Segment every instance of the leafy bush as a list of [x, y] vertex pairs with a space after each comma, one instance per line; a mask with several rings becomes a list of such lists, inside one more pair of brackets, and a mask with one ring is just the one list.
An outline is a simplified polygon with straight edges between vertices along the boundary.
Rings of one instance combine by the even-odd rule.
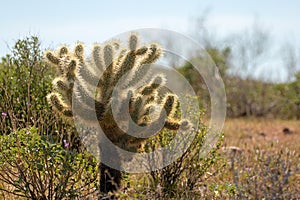
[[[195, 137], [185, 153], [180, 156], [179, 158], [169, 165], [161, 169], [153, 171], [143, 176], [143, 182], [136, 182], [137, 186], [133, 186], [133, 197], [136, 198], [151, 199], [155, 198], [162, 199], [185, 199], [201, 197], [201, 192], [200, 188], [204, 185], [207, 178], [217, 173], [222, 166], [217, 166], [217, 164], [221, 159], [218, 152], [222, 143], [223, 136], [221, 133], [219, 141], [215, 147], [211, 150], [209, 154], [204, 157], [201, 156], [202, 149], [204, 144], [204, 139], [208, 131], [207, 127], [200, 122], [198, 130], [194, 130], [196, 133]], [[157, 148], [164, 147], [174, 138], [174, 132], [165, 129], [162, 133], [146, 143], [145, 148], [147, 152], [150, 152]], [[151, 158], [149, 158], [150, 163], [156, 161]]]
[[0, 64], [0, 130], [0, 134], [9, 134], [10, 132], [17, 131], [23, 128], [28, 128], [32, 126], [36, 127], [40, 133], [44, 133], [48, 135], [50, 140], [62, 143], [64, 139], [71, 141], [70, 144], [72, 148], [80, 149], [81, 145], [78, 139], [77, 133], [73, 127], [64, 121], [54, 113], [45, 96], [51, 91], [52, 86], [51, 82], [55, 73], [56, 72], [43, 61], [41, 45], [37, 36], [31, 36], [17, 40], [11, 51], [11, 55], [7, 55]]
[[71, 199], [88, 196], [96, 191], [98, 183], [97, 178], [98, 169], [96, 160], [92, 156], [85, 152], [81, 153], [77, 153], [68, 149], [67, 142], [63, 148], [60, 144], [50, 143], [45, 136], [41, 136], [34, 127], [29, 129], [23, 129], [17, 132], [14, 132], [8, 135], [0, 136], [0, 181], [5, 184], [0, 186], [0, 190], [22, 197], [33, 199], [45, 199], [43, 200], [71, 198]]
[[23, 128], [36, 123], [41, 114], [42, 111], [49, 110], [45, 97], [51, 86], [51, 72], [42, 61], [40, 46], [40, 44], [37, 37], [32, 36], [24, 39], [25, 40], [18, 40], [12, 49], [12, 55], [8, 55], [4, 58], [2, 58], [2, 62], [0, 66], [0, 86], [1, 90], [0, 95], [2, 100], [0, 103], [1, 112], [7, 115], [3, 122], [3, 127], [2, 132], [10, 133], [13, 129], [15, 131], [19, 128]]
[[295, 74], [295, 80], [289, 83], [279, 84], [276, 87], [277, 93], [280, 100], [279, 102], [280, 102], [281, 107], [278, 111], [279, 115], [283, 116], [281, 117], [287, 119], [293, 118], [300, 119], [300, 73]]

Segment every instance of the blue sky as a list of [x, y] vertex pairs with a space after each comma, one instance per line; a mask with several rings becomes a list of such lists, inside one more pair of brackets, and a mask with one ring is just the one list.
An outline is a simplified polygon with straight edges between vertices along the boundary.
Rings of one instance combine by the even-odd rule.
[[72, 44], [78, 40], [90, 44], [103, 41], [117, 34], [134, 29], [143, 28], [165, 28], [184, 33], [188, 33], [191, 29], [193, 21], [196, 17], [201, 16], [204, 10], [209, 10], [206, 24], [221, 37], [232, 33], [236, 33], [250, 27], [256, 19], [265, 28], [272, 34], [277, 42], [287, 39], [297, 44], [300, 44], [300, 0], [274, 0], [254, 1], [246, 0], [242, 1], [238, 0], [187, 0], [183, 1], [175, 0], [165, 0], [139, 1], [135, 0], [121, 1], [112, 0], [106, 1], [87, 0], [83, 1], [67, 0], [61, 1], [55, 0], [49, 1], [25, 0], [6, 0], [0, 2], [0, 57], [9, 52], [7, 45], [12, 45], [14, 41], [30, 34], [36, 34], [41, 38], [44, 48], [54, 48], [58, 45], [63, 44]]

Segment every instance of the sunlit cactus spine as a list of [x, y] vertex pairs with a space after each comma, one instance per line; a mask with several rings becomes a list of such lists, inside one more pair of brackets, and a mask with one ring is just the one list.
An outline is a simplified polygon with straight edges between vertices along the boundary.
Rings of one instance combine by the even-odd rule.
[[[113, 41], [105, 43], [101, 45], [95, 44], [93, 48], [91, 57], [86, 59], [84, 53], [84, 45], [78, 42], [72, 52], [65, 46], [60, 47], [57, 52], [49, 51], [45, 51], [45, 57], [47, 61], [56, 66], [58, 73], [58, 77], [53, 80], [55, 91], [48, 95], [48, 100], [59, 113], [66, 118], [70, 118], [75, 115], [87, 124], [92, 123], [98, 123], [108, 138], [116, 145], [128, 151], [138, 152], [142, 150], [145, 138], [138, 138], [127, 134], [131, 129], [129, 119], [123, 117], [125, 112], [129, 114], [134, 123], [147, 129], [151, 129], [155, 125], [163, 120], [164, 128], [175, 130], [189, 126], [188, 120], [180, 120], [175, 117], [175, 113], [178, 107], [178, 100], [177, 96], [171, 93], [166, 93], [162, 95], [159, 91], [165, 85], [166, 81], [165, 76], [161, 74], [151, 75], [149, 66], [161, 57], [163, 52], [161, 48], [158, 44], [154, 43], [144, 46], [139, 46], [139, 39], [137, 34], [132, 33], [129, 38], [128, 44], [127, 48], [122, 47], [118, 41]], [[119, 185], [119, 177], [113, 177], [117, 183], [116, 187], [109, 188], [106, 192], [115, 190]], [[117, 102], [117, 110], [113, 111], [118, 114], [113, 116], [112, 107], [112, 102]], [[119, 81], [123, 81], [119, 88], [118, 92], [114, 95], [113, 91], [116, 87]], [[96, 113], [96, 121], [89, 113]], [[80, 84], [74, 85], [75, 81]]]

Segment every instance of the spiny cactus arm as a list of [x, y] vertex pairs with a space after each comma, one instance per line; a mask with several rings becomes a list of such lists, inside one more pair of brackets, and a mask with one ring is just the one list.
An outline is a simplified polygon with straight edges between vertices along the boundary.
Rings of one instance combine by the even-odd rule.
[[174, 115], [177, 109], [178, 99], [179, 98], [175, 95], [170, 93], [167, 93], [161, 104], [166, 112], [167, 117], [172, 118]]
[[69, 49], [63, 45], [59, 50], [57, 54], [51, 51], [45, 52], [45, 56], [48, 61], [56, 66], [59, 76], [53, 81], [53, 85], [61, 94], [55, 93], [51, 93], [47, 98], [50, 103], [61, 113], [67, 117], [72, 117], [71, 105], [72, 103], [72, 93], [74, 84], [73, 81], [75, 78], [75, 71], [79, 61], [78, 61], [76, 57], [68, 55]]
[[177, 130], [181, 128], [184, 130], [188, 129], [189, 123], [187, 120], [182, 120], [180, 121], [172, 119], [170, 119], [170, 118], [166, 120], [164, 126], [166, 128], [170, 130]]
[[[88, 87], [83, 85], [77, 84], [75, 90], [74, 90], [76, 98], [76, 100], [77, 98], [79, 103], [80, 101], [80, 105], [77, 106], [82, 106], [92, 110], [96, 108], [97, 110], [103, 112], [104, 114], [105, 108], [104, 104], [97, 100], [95, 100], [95, 95], [92, 95], [86, 88]], [[98, 110], [99, 109], [101, 110]]]
[[103, 60], [104, 68], [105, 70], [100, 74], [100, 78], [98, 83], [96, 87], [97, 87], [97, 90], [101, 93], [101, 97], [100, 101], [107, 103], [109, 102], [111, 95], [113, 87], [112, 88], [112, 83], [114, 71], [114, 61], [113, 63], [114, 55], [114, 49], [111, 43], [105, 43], [103, 49], [102, 54], [100, 54], [101, 59], [98, 60]]
[[165, 75], [159, 74], [157, 75], [153, 78], [152, 79], [149, 84], [145, 86], [142, 88], [140, 93], [143, 95], [147, 96], [151, 96], [154, 92], [156, 90], [160, 87], [164, 85], [165, 85], [166, 80], [164, 76]]
[[165, 121], [165, 128], [172, 130], [177, 130], [180, 128], [187, 129], [190, 124], [186, 119], [179, 120], [174, 118], [175, 114], [177, 110], [178, 103], [178, 97], [175, 95], [171, 93], [167, 93], [162, 102], [161, 101], [161, 105], [163, 105], [163, 109], [165, 110], [167, 117]]
[[129, 38], [128, 43], [129, 50], [134, 52], [136, 56], [137, 55], [143, 55], [148, 51], [149, 47], [146, 46], [138, 47], [139, 43], [139, 38], [137, 34], [136, 33], [132, 33]]
[[143, 110], [143, 96], [141, 95], [139, 95], [135, 97], [133, 101], [133, 112], [131, 113], [131, 117], [134, 122], [137, 123], [138, 123], [138, 121], [141, 115], [141, 110]]
[[117, 67], [119, 67], [123, 61], [125, 54], [126, 56], [127, 50], [128, 49], [122, 49], [121, 51], [120, 49], [115, 65]]
[[82, 120], [86, 122], [95, 122], [95, 117], [90, 114], [95, 113], [96, 108], [96, 116], [99, 121], [102, 120], [104, 111], [105, 109], [104, 105], [100, 103], [95, 103], [95, 110], [94, 108], [89, 107], [82, 103], [78, 98], [74, 98], [72, 104], [66, 103], [61, 96], [61, 94], [55, 92], [50, 94], [47, 97], [48, 101], [54, 106], [56, 110], [64, 116], [67, 117], [73, 117], [75, 111], [76, 116], [77, 116]]
[[138, 123], [140, 125], [139, 121], [144, 124], [147, 117], [150, 113], [150, 109], [157, 104], [158, 94], [157, 90], [163, 86], [166, 83], [164, 75], [160, 74], [158, 74], [149, 81], [149, 83], [142, 87], [136, 90], [137, 95], [135, 96], [138, 97], [134, 99], [135, 108], [134, 106], [132, 115], [136, 117], [134, 121]]
[[128, 40], [129, 45], [129, 49], [132, 51], [135, 51], [137, 49], [138, 43], [139, 42], [138, 35], [135, 33], [131, 33], [131, 35], [129, 37], [129, 42]]
[[125, 73], [131, 69], [131, 67], [134, 67], [134, 69], [130, 71], [128, 77], [127, 76], [127, 81], [123, 86], [122, 88], [125, 89], [136, 85], [136, 84], [146, 80], [149, 75], [150, 69], [150, 64], [156, 61], [162, 54], [162, 49], [156, 44], [151, 44], [150, 47], [151, 48], [144, 46], [135, 51], [135, 55], [143, 55], [138, 59], [136, 60], [137, 64], [126, 69], [121, 72], [120, 73], [120, 74]]
[[[84, 48], [83, 44], [79, 43], [79, 44], [75, 46], [75, 54], [80, 61], [80, 63], [78, 66], [76, 77], [82, 82], [86, 83], [84, 84], [89, 84], [89, 86], [96, 86], [94, 85], [98, 82], [99, 78], [93, 70], [89, 66], [91, 65], [87, 65], [84, 60]], [[94, 55], [97, 54], [98, 54], [98, 48], [100, 48], [100, 46], [94, 46], [92, 55], [94, 60], [99, 58], [99, 56]]]
[[[84, 59], [84, 46], [82, 43], [78, 43], [75, 45], [74, 52], [75, 56], [80, 62], [77, 68], [76, 80], [78, 80], [77, 88], [80, 92], [76, 94], [84, 93], [83, 94], [81, 100], [81, 101], [87, 105], [90, 105], [94, 103], [92, 100], [95, 100], [95, 95], [88, 94], [95, 91], [96, 90], [96, 86], [99, 80], [99, 78], [97, 74], [100, 70], [97, 71], [96, 67], [90, 63], [87, 64]], [[94, 46], [93, 52], [93, 56], [95, 60], [96, 59], [95, 55], [96, 53], [94, 51], [98, 51], [98, 47]], [[96, 104], [100, 103], [96, 99]], [[100, 60], [100, 54], [98, 57], [99, 57]], [[102, 91], [98, 91], [98, 93], [100, 92]]]
[[148, 104], [145, 104], [145, 101], [144, 96], [143, 96], [139, 94], [133, 98], [133, 100], [131, 108], [129, 111], [130, 111], [130, 115], [132, 119], [136, 124], [141, 125], [145, 125], [147, 124], [145, 120], [149, 114], [149, 110], [150, 111], [152, 105]]
[[124, 75], [134, 67], [136, 58], [136, 55], [134, 51], [127, 51], [123, 57], [122, 61], [119, 63], [119, 67], [115, 70], [117, 70], [115, 74], [115, 82], [119, 80], [120, 79], [122, 75]]
[[58, 52], [58, 56], [61, 58], [68, 54], [69, 52], [69, 50], [67, 46], [61, 46]]
[[115, 85], [122, 75], [124, 75], [131, 70], [135, 71], [134, 67], [136, 67], [140, 65], [137, 61], [136, 63], [137, 57], [141, 57], [148, 52], [149, 48], [145, 46], [143, 46], [139, 48], [137, 47], [138, 45], [139, 40], [137, 35], [134, 33], [130, 35], [128, 43], [129, 43], [129, 50], [123, 54], [121, 54], [122, 56], [120, 60], [116, 66], [116, 72], [114, 78], [115, 81], [114, 81], [113, 85]]
[[[115, 53], [115, 50], [119, 50], [121, 47], [120, 42], [116, 40], [114, 40], [102, 45], [105, 47], [103, 47], [99, 44], [94, 44], [92, 52], [92, 58], [97, 71], [97, 74], [102, 74], [105, 70], [108, 65], [107, 66], [104, 62], [104, 48], [107, 48], [107, 46], [112, 46]], [[120, 60], [123, 56], [126, 50], [124, 49], [118, 53], [118, 60]], [[109, 63], [107, 64], [112, 64], [110, 63]], [[114, 56], [113, 54], [112, 56]]]
[[68, 104], [70, 104], [72, 101], [72, 97], [73, 83], [69, 83], [64, 77], [56, 77], [52, 82], [52, 83], [56, 90], [60, 92], [60, 93]]
[[[95, 112], [98, 121], [101, 121], [106, 108], [103, 103], [95, 99], [95, 95], [91, 92], [90, 92], [86, 83], [89, 83], [91, 77], [92, 81], [97, 81], [92, 79], [96, 77], [92, 71], [85, 62], [84, 57], [84, 45], [81, 43], [77, 43], [75, 46], [74, 50], [74, 54], [75, 56], [80, 62], [78, 69], [79, 74], [78, 75], [80, 81], [76, 84], [76, 88], [74, 90], [74, 94], [76, 95], [75, 102], [72, 103], [77, 107], [74, 110], [76, 111], [76, 115], [80, 118], [85, 121], [95, 121], [94, 116], [91, 114]], [[86, 72], [81, 74], [86, 75], [80, 77], [80, 72]], [[96, 84], [96, 82], [92, 82], [92, 86]]]
[[149, 49], [149, 50], [148, 54], [140, 61], [140, 65], [149, 64], [153, 63], [161, 57], [163, 53], [162, 54], [162, 49], [160, 48], [158, 44], [152, 43]]
[[105, 69], [104, 63], [103, 63], [102, 52], [103, 50], [99, 44], [95, 44], [93, 47], [92, 54], [93, 61], [95, 65], [97, 70], [98, 70], [99, 74], [100, 74], [101, 72], [102, 74]]
[[120, 40], [113, 39], [115, 40], [111, 40], [110, 42], [113, 46], [116, 51], [121, 49], [121, 47]]
[[149, 49], [147, 46], [143, 46], [139, 48], [135, 51], [135, 54], [140, 56], [141, 55], [145, 55]]
[[48, 101], [54, 106], [56, 110], [62, 114], [67, 117], [72, 117], [73, 115], [71, 108], [66, 104], [65, 103], [62, 99], [59, 93], [52, 93], [47, 96]]
[[[132, 105], [130, 109], [130, 114], [134, 122], [141, 126], [145, 126], [149, 124], [153, 121], [157, 120], [159, 116], [156, 116], [152, 114], [150, 118], [150, 112], [151, 108], [153, 108], [159, 103], [155, 101], [157, 101], [158, 97], [157, 98], [158, 93], [157, 90], [165, 84], [165, 79], [163, 75], [159, 74], [154, 77], [149, 83], [135, 91], [136, 95], [135, 96], [132, 100]], [[154, 116], [154, 119], [150, 119], [153, 118]]]
[[135, 86], [138, 83], [142, 82], [148, 78], [149, 76], [150, 69], [150, 65], [140, 65], [134, 70], [130, 71], [130, 75], [129, 75], [127, 80], [125, 84], [123, 85], [122, 89], [127, 89], [127, 88]]
[[136, 55], [142, 55], [137, 60], [137, 64], [135, 65], [135, 69], [131, 71], [127, 79], [128, 80], [126, 84], [124, 84], [123, 89], [128, 88], [137, 84], [144, 80], [146, 80], [149, 75], [150, 67], [149, 63], [150, 64], [154, 62], [160, 57], [162, 56], [162, 50], [159, 45], [154, 43], [149, 46], [151, 47], [146, 47], [144, 46], [136, 50]]
[[136, 34], [132, 34], [129, 38], [129, 50], [125, 51], [121, 50], [117, 59], [113, 61], [114, 51], [111, 43], [107, 43], [103, 49], [103, 57], [105, 68], [105, 70], [98, 84], [98, 88], [102, 87], [102, 94], [102, 102], [107, 102], [111, 96], [112, 91], [117, 83], [121, 77], [131, 70], [136, 71], [136, 67], [140, 65], [137, 61], [137, 58], [139, 61], [141, 57], [145, 57], [145, 55], [150, 49], [144, 46], [137, 49], [138, 43], [138, 38]]
[[[110, 91], [109, 87], [110, 87], [109, 83], [111, 82], [111, 75], [113, 72], [114, 62], [113, 64], [114, 49], [113, 45], [117, 46], [117, 42], [113, 43], [106, 43], [103, 48], [97, 45], [94, 46], [93, 53], [93, 57], [97, 70], [101, 74], [100, 70], [104, 70], [102, 75], [100, 79], [94, 74], [93, 70], [89, 69], [87, 64], [86, 66], [84, 61], [83, 50], [83, 45], [79, 44], [75, 46], [75, 54], [81, 62], [81, 67], [79, 67], [79, 79], [81, 83], [77, 85], [76, 91], [76, 95], [84, 108], [88, 110], [92, 110], [96, 108], [96, 112], [98, 120], [101, 120], [106, 110], [106, 108], [102, 102], [106, 102], [110, 100], [108, 95]], [[95, 96], [93, 89], [98, 82], [97, 88], [97, 92], [101, 94], [98, 96], [98, 100]], [[89, 86], [93, 87], [92, 88], [92, 92], [89, 91]]]
[[45, 56], [48, 61], [49, 62], [55, 65], [60, 76], [61, 77], [67, 78], [68, 81], [73, 81], [75, 77], [75, 71], [79, 63], [78, 59], [75, 56], [66, 54], [69, 50], [68, 51], [67, 47], [63, 46], [64, 47], [61, 47], [57, 55], [55, 55], [55, 53], [51, 51], [47, 51], [45, 54]]
[[[57, 66], [59, 66], [59, 60], [60, 58], [54, 55], [52, 51], [49, 50], [45, 52], [45, 58], [51, 63]], [[62, 73], [64, 71], [60, 70], [58, 71]]]
[[[45, 55], [49, 62], [55, 65], [60, 73], [58, 77], [54, 79], [53, 84], [56, 89], [61, 94], [55, 93], [57, 92], [51, 93], [48, 97], [48, 101], [63, 115], [67, 117], [72, 117], [74, 113], [72, 113], [72, 108], [74, 104], [76, 108], [75, 111], [77, 116], [80, 116], [81, 119], [85, 121], [95, 121], [94, 117], [90, 114], [93, 113], [96, 107], [96, 116], [98, 120], [102, 119], [105, 108], [103, 104], [95, 100], [84, 84], [87, 77], [82, 78], [83, 81], [74, 88], [74, 82], [80, 74], [78, 68], [83, 69], [87, 67], [84, 60], [84, 47], [82, 43], [76, 43], [74, 50], [74, 54], [70, 52], [67, 47], [64, 46], [60, 48], [57, 54], [53, 54], [55, 53], [48, 51]], [[73, 91], [77, 94], [76, 98], [72, 98]]]
[[[153, 53], [153, 45], [149, 48], [145, 46], [138, 48], [138, 38], [136, 34], [132, 34], [129, 38], [129, 50], [121, 50], [118, 55], [118, 59], [113, 60], [114, 54], [113, 44], [109, 43], [105, 44], [103, 48], [95, 46], [93, 54], [96, 65], [99, 69], [104, 66], [105, 69], [98, 83], [97, 87], [101, 96], [101, 101], [104, 102], [109, 103], [113, 89], [121, 77], [125, 74], [130, 71], [138, 71], [143, 68], [137, 68], [141, 65], [137, 60], [146, 60], [147, 63], [154, 61], [153, 56], [154, 54], [157, 58], [159, 56], [160, 50], [156, 51], [156, 53]], [[148, 59], [151, 58], [151, 60]], [[130, 77], [127, 78], [130, 79]]]
[[74, 62], [70, 63], [71, 60], [70, 57], [66, 56], [69, 51], [67, 47], [65, 46], [60, 47], [60, 48], [57, 53], [55, 53], [52, 51], [46, 51], [44, 55], [44, 56], [48, 62], [55, 65], [57, 70], [60, 75], [66, 75], [66, 69], [69, 64], [73, 65], [76, 64], [76, 61], [72, 61]]
[[76, 68], [78, 65], [77, 61], [76, 59], [72, 59], [67, 66], [66, 73], [65, 75], [68, 81], [74, 81], [75, 79], [75, 72]]
[[85, 62], [84, 59], [84, 48], [85, 48], [83, 43], [79, 42], [75, 45], [74, 52], [74, 54], [78, 59], [80, 62], [80, 63], [84, 63]]
[[[187, 129], [188, 125], [189, 127], [189, 123], [187, 120], [183, 119], [184, 120], [179, 120], [174, 118], [174, 115], [177, 110], [178, 100], [176, 95], [169, 93], [167, 93], [160, 104], [159, 109], [154, 112], [151, 116], [152, 118], [150, 122], [146, 122], [152, 126], [156, 124], [157, 124], [163, 120], [164, 120], [164, 128], [166, 128], [172, 130], [177, 130], [180, 128]], [[144, 118], [145, 119], [149, 118], [150, 117], [146, 115], [149, 113], [145, 113]]]
[[92, 86], [94, 86], [99, 80], [99, 79], [88, 67], [80, 65], [78, 68], [78, 72], [77, 70], [78, 75], [77, 76], [79, 80], [88, 84]]
[[61, 58], [63, 58], [69, 51], [67, 47], [65, 46], [61, 46], [58, 51], [59, 52], [55, 53], [49, 50], [45, 52], [45, 56], [48, 60], [50, 62], [53, 64], [58, 66]]

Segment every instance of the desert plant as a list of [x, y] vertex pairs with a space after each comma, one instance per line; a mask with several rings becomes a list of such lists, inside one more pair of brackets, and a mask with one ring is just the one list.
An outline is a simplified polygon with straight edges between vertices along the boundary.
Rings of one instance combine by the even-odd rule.
[[291, 82], [287, 83], [283, 83], [276, 85], [275, 89], [277, 89], [274, 91], [278, 92], [280, 106], [282, 106], [278, 110], [279, 115], [283, 118], [293, 118], [300, 119], [300, 73], [296, 73], [298, 74], [295, 74], [295, 80]]
[[275, 152], [270, 151], [266, 151], [256, 147], [249, 155], [232, 155], [230, 165], [233, 177], [233, 181], [236, 188], [236, 197], [244, 199], [299, 199], [299, 190], [297, 186], [295, 188], [296, 181], [292, 180], [292, 176], [299, 173], [299, 165], [296, 160], [299, 156], [296, 151], [292, 151], [287, 148], [283, 149], [275, 150]]
[[49, 67], [47, 63], [42, 60], [43, 53], [40, 41], [37, 36], [29, 36], [22, 39], [18, 39], [15, 44], [11, 47], [11, 53], [2, 59], [0, 66], [0, 111], [1, 115], [0, 120], [0, 134], [8, 134], [26, 127], [28, 128], [32, 126], [36, 127], [39, 133], [41, 133], [52, 136], [48, 139], [62, 143], [64, 139], [74, 138], [74, 142], [70, 142], [71, 148], [81, 149], [81, 145], [77, 142], [77, 135], [73, 128], [62, 120], [57, 114], [54, 114], [46, 99], [47, 94], [51, 91], [51, 82], [55, 73], [54, 69]]
[[95, 158], [86, 152], [80, 153], [71, 150], [66, 142], [64, 148], [59, 144], [49, 142], [46, 136], [42, 136], [35, 127], [28, 129], [23, 129], [17, 132], [10, 133], [12, 134], [0, 136], [0, 179], [1, 183], [0, 190], [14, 195], [14, 197], [23, 197], [31, 199], [53, 200], [82, 198], [97, 192], [98, 183], [97, 168], [97, 163]]
[[[160, 198], [164, 198], [171, 197], [171, 198], [178, 197], [180, 193], [179, 190], [190, 196], [196, 197], [201, 192], [197, 189], [205, 183], [205, 175], [210, 172], [212, 175], [218, 171], [214, 168], [211, 172], [213, 166], [217, 163], [220, 159], [218, 152], [222, 143], [223, 134], [220, 135], [219, 143], [214, 147], [206, 157], [201, 156], [205, 141], [205, 137], [208, 132], [207, 127], [201, 122], [199, 130], [193, 130], [196, 131], [195, 137], [193, 141], [186, 151], [176, 160], [172, 163], [162, 169], [155, 170], [150, 173], [153, 187], [155, 188], [157, 194]], [[173, 137], [169, 130], [165, 130], [162, 134], [153, 139], [151, 142], [147, 142], [146, 147], [151, 149], [155, 146], [163, 146], [170, 142]]]
[[[0, 110], [8, 115], [1, 122], [3, 128], [0, 132], [6, 133], [34, 125], [38, 121], [41, 116], [41, 111], [50, 110], [44, 97], [45, 97], [50, 90], [51, 86], [51, 77], [54, 71], [49, 70], [45, 62], [42, 61], [42, 53], [40, 41], [36, 35], [17, 40], [11, 51], [11, 55], [7, 55], [6, 57], [2, 58], [2, 62], [0, 68], [0, 97], [2, 100], [0, 103]], [[40, 84], [33, 84], [38, 82]]]
[[[129, 42], [128, 48], [121, 47], [120, 43], [116, 41], [109, 42], [102, 45], [97, 44], [93, 47], [91, 60], [85, 59], [84, 52], [84, 46], [81, 42], [76, 44], [73, 53], [65, 46], [60, 47], [57, 52], [49, 51], [45, 52], [46, 59], [56, 67], [59, 74], [53, 83], [57, 90], [48, 95], [48, 100], [61, 115], [67, 118], [75, 117], [80, 119], [83, 123], [90, 124], [99, 124], [106, 136], [116, 145], [128, 151], [136, 152], [141, 151], [146, 140], [143, 136], [144, 132], [141, 133], [140, 138], [131, 136], [127, 133], [133, 130], [131, 120], [136, 124], [150, 130], [154, 129], [159, 124], [163, 122], [165, 128], [172, 130], [188, 130], [190, 123], [186, 119], [181, 120], [175, 116], [175, 112], [179, 103], [177, 96], [171, 93], [161, 93], [157, 91], [165, 85], [165, 77], [161, 74], [154, 75], [150, 78], [150, 68], [149, 64], [154, 63], [162, 54], [162, 50], [158, 44], [153, 43], [146, 46], [138, 47], [138, 36], [132, 33], [129, 38]], [[117, 190], [120, 186], [121, 176], [121, 172], [101, 163], [101, 172], [100, 191], [106, 193]], [[116, 149], [104, 149], [100, 147], [100, 161], [104, 156], [108, 157], [116, 154]], [[113, 91], [118, 86], [118, 81], [122, 83], [116, 95]], [[113, 157], [114, 161], [119, 165], [121, 165], [119, 158]], [[112, 109], [113, 102], [116, 102], [117, 111]], [[132, 119], [124, 118], [126, 113], [129, 113]], [[92, 117], [91, 113], [96, 113], [96, 120]], [[117, 115], [113, 115], [114, 110]]]

